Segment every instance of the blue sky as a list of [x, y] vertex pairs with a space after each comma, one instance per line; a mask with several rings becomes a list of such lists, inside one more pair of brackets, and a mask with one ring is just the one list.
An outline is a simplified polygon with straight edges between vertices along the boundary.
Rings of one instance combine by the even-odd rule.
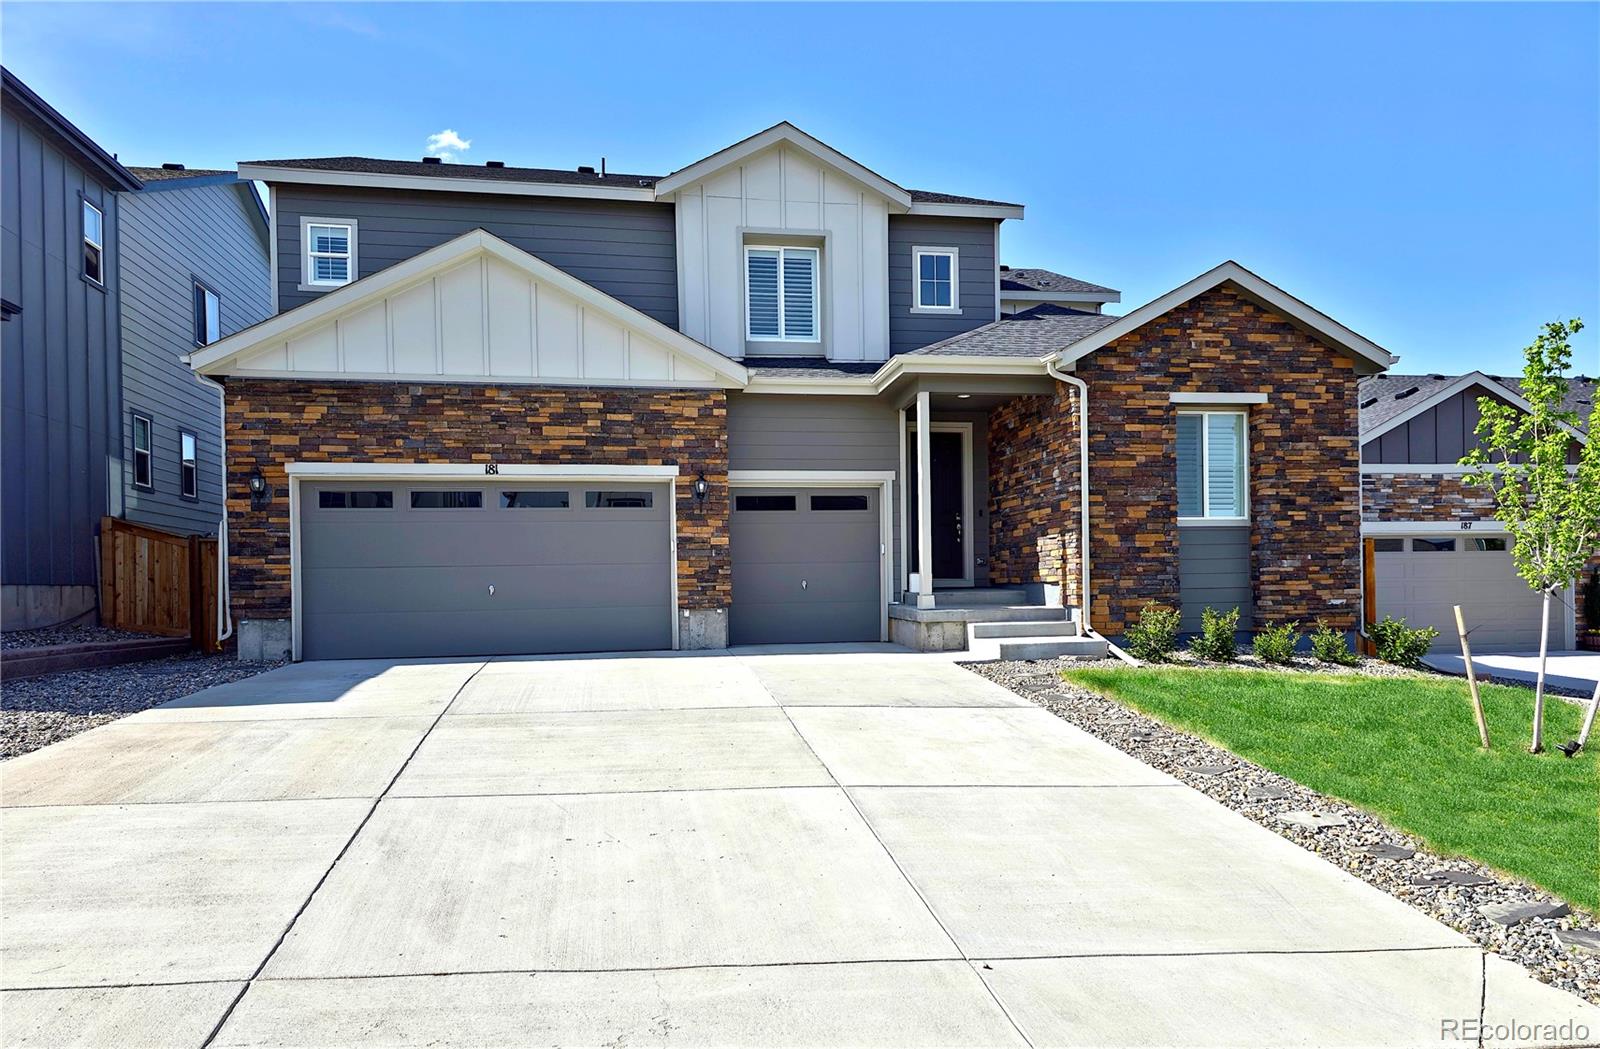
[[462, 160], [565, 167], [607, 159], [611, 170], [663, 174], [784, 118], [904, 185], [1024, 202], [1029, 216], [1004, 228], [1003, 262], [1052, 268], [1122, 289], [1126, 310], [1231, 257], [1404, 357], [1401, 371], [1520, 370], [1520, 351], [1547, 318], [1586, 316], [1577, 368], [1600, 372], [1600, 5], [889, 5], [879, 6], [380, 5], [186, 4], [93, 8], [9, 3], [0, 14], [4, 63], [105, 146], [128, 162], [228, 166], [240, 160], [342, 154], [420, 157], [430, 135], [449, 128], [471, 143]]

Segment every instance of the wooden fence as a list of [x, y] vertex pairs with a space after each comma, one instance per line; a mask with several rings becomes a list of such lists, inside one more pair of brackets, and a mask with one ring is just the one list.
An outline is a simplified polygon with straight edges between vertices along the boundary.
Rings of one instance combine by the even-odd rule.
[[189, 637], [196, 648], [210, 653], [219, 650], [216, 625], [218, 588], [216, 539], [199, 536], [184, 536], [106, 516], [101, 521], [100, 612], [103, 626], [170, 637]]

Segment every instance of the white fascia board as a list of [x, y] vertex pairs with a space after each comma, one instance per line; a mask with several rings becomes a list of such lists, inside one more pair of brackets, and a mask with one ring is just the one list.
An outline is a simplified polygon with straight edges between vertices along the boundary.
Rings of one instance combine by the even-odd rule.
[[1196, 277], [1048, 358], [1051, 363], [1068, 366], [1201, 294], [1227, 282], [1238, 284], [1245, 292], [1348, 352], [1382, 369], [1390, 368], [1399, 358], [1302, 301], [1286, 293], [1230, 260]]
[[278, 183], [522, 196], [564, 197], [651, 202], [657, 198], [652, 186], [627, 186], [532, 182], [450, 176], [402, 175], [364, 172], [315, 170], [264, 165], [242, 164], [239, 168], [239, 178]]
[[1371, 536], [1429, 534], [1455, 534], [1465, 532], [1504, 534], [1507, 530], [1504, 524], [1494, 519], [1479, 518], [1444, 521], [1362, 521], [1361, 534]]
[[[1360, 439], [1363, 444], [1378, 438], [1459, 393], [1476, 386], [1481, 386], [1526, 413], [1532, 413], [1532, 405], [1518, 392], [1479, 370], [1460, 376], [1373, 430], [1362, 434]], [[1588, 443], [1588, 436], [1575, 428], [1563, 424], [1562, 428], [1583, 445]]]
[[856, 378], [790, 377], [753, 376], [740, 392], [747, 394], [770, 394], [844, 396], [858, 395], [874, 396], [879, 392], [872, 376], [861, 376]]
[[821, 471], [799, 470], [730, 470], [728, 476], [729, 486], [836, 487], [856, 487], [892, 483], [896, 478], [895, 471]]
[[232, 360], [245, 353], [293, 337], [348, 312], [352, 312], [400, 288], [436, 274], [478, 252], [490, 254], [565, 293], [619, 323], [636, 328], [675, 351], [712, 370], [737, 388], [749, 382], [748, 369], [659, 321], [480, 228], [326, 294], [313, 301], [241, 331], [190, 355], [190, 367], [203, 374], [221, 373]]
[[1023, 205], [916, 202], [911, 204], [907, 213], [911, 215], [954, 217], [985, 218], [999, 220], [1012, 219], [1023, 220], [1025, 209]]
[[1120, 292], [1109, 290], [1101, 292], [1051, 292], [1002, 289], [999, 294], [1003, 301], [1058, 302], [1064, 303], [1079, 302], [1101, 303], [1122, 301]]
[[1044, 359], [1033, 357], [954, 356], [917, 356], [913, 354], [902, 354], [893, 358], [873, 377], [881, 391], [900, 376], [924, 374], [1019, 375], [1047, 375]]
[[781, 143], [797, 149], [868, 187], [898, 206], [903, 211], [912, 209], [912, 201], [908, 191], [785, 121], [732, 145], [663, 178], [656, 183], [654, 193], [659, 197], [673, 193], [770, 147]]
[[356, 478], [423, 479], [481, 477], [504, 478], [508, 477], [559, 480], [651, 479], [670, 480], [679, 476], [680, 468], [675, 465], [498, 464], [493, 474], [489, 473], [484, 462], [438, 464], [386, 463], [292, 462], [284, 467], [289, 477], [303, 480]]
[[1190, 393], [1176, 392], [1169, 394], [1169, 403], [1184, 405], [1240, 405], [1263, 404], [1268, 403], [1268, 395], [1264, 393], [1224, 392], [1202, 392]]

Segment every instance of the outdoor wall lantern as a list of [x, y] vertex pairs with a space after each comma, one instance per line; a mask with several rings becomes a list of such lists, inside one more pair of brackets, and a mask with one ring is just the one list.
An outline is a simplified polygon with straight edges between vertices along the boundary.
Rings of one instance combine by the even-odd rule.
[[255, 467], [248, 478], [248, 486], [251, 498], [251, 509], [258, 511], [264, 509], [270, 501], [271, 493], [264, 476], [259, 467]]
[[703, 473], [700, 473], [693, 483], [692, 491], [697, 504], [703, 503], [709, 494], [709, 485], [705, 478]]

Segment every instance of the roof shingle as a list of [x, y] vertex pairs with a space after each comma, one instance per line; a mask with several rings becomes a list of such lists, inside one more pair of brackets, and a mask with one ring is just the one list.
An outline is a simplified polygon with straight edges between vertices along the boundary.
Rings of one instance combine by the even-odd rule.
[[1118, 289], [1113, 289], [1041, 268], [1015, 268], [1002, 266], [1000, 272], [1000, 286], [1002, 293], [1010, 292], [1083, 293], [1087, 294], [1104, 293], [1119, 294]]
[[1042, 357], [1055, 352], [1119, 320], [1117, 316], [1070, 309], [1047, 303], [913, 351], [912, 355], [1007, 357]]
[[[1416, 404], [1427, 400], [1452, 383], [1456, 382], [1461, 376], [1436, 374], [1414, 375], [1385, 373], [1362, 378], [1359, 388], [1360, 432], [1364, 435], [1380, 428]], [[1593, 377], [1579, 375], [1571, 377], [1565, 407], [1579, 417], [1578, 429], [1585, 433], [1600, 381]], [[1489, 376], [1512, 391], [1521, 391], [1521, 377]]]

